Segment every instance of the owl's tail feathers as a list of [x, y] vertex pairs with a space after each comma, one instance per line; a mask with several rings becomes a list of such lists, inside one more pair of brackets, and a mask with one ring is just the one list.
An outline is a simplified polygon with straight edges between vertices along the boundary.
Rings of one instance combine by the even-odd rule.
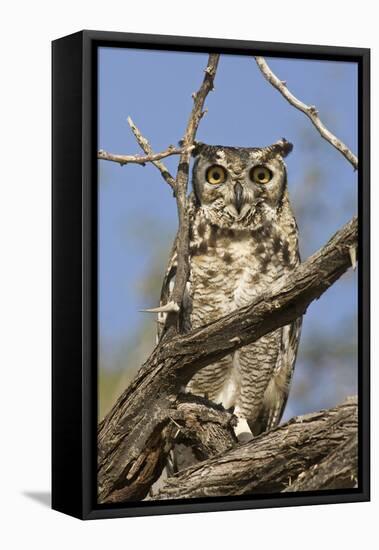
[[256, 421], [251, 425], [251, 429], [255, 437], [256, 436], [262, 433], [270, 430], [276, 427], [279, 423], [281, 419], [284, 409], [286, 400], [283, 399], [278, 401], [276, 405], [272, 407], [263, 406], [260, 412]]
[[265, 393], [261, 409], [255, 422], [253, 423], [249, 423], [250, 428], [255, 436], [275, 428], [279, 423], [282, 417], [288, 398], [288, 387], [283, 388], [278, 385], [276, 377], [273, 377], [270, 381]]

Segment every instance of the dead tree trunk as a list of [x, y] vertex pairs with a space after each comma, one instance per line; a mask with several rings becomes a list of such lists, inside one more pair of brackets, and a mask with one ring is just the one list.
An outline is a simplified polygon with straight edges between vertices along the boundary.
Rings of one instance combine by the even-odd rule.
[[287, 423], [269, 432], [262, 434], [248, 443], [236, 446], [232, 449], [216, 456], [167, 479], [164, 485], [154, 498], [159, 500], [170, 499], [226, 496], [269, 493], [305, 491], [315, 489], [346, 488], [355, 487], [357, 471], [357, 398], [352, 398], [335, 408], [294, 418]]
[[99, 427], [98, 438], [99, 461], [98, 466], [98, 497], [100, 502], [109, 502], [142, 499], [146, 496], [151, 486], [160, 475], [172, 443], [172, 431], [181, 401], [179, 395], [180, 391], [198, 370], [237, 349], [256, 340], [265, 334], [294, 320], [305, 312], [309, 304], [318, 297], [346, 271], [351, 264], [350, 250], [357, 246], [357, 221], [355, 218], [343, 228], [319, 251], [289, 274], [275, 282], [269, 290], [253, 303], [213, 323], [184, 335], [179, 335], [161, 342], [140, 370], [135, 380], [125, 391]]

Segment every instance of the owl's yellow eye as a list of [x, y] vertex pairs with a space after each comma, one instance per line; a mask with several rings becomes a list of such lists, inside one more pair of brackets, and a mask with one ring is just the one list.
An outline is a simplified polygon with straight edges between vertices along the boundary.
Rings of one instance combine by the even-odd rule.
[[262, 184], [267, 184], [272, 178], [272, 173], [267, 167], [263, 166], [255, 166], [250, 172], [250, 176], [251, 180], [255, 183]]
[[226, 181], [227, 173], [225, 168], [219, 165], [214, 165], [207, 169], [206, 175], [206, 179], [208, 183], [213, 184], [215, 185], [224, 183]]

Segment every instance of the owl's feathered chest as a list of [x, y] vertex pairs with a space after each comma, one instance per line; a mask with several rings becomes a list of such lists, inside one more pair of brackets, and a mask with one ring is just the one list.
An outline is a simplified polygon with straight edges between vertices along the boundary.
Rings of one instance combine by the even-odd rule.
[[264, 220], [255, 226], [238, 228], [224, 228], [208, 222], [204, 212], [200, 208], [193, 218], [191, 227], [189, 296], [191, 304], [188, 321], [193, 328], [217, 319], [222, 315], [249, 303], [280, 275], [289, 270], [298, 262], [297, 240], [293, 240], [285, 227], [271, 220]]

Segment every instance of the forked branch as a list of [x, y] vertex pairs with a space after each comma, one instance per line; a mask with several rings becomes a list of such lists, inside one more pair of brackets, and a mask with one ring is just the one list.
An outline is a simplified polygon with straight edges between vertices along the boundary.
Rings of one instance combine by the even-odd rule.
[[[128, 123], [138, 143], [146, 155], [154, 155], [153, 150], [148, 140], [142, 134], [129, 116], [128, 119]], [[153, 160], [152, 163], [160, 172], [165, 181], [168, 183], [175, 193], [175, 186], [176, 184], [175, 179], [170, 173], [167, 168], [161, 160]]]
[[[213, 90], [215, 77], [219, 60], [219, 54], [210, 54], [202, 83], [198, 91], [192, 95], [193, 99], [193, 106], [181, 144], [180, 149], [171, 146], [161, 153], [155, 153], [148, 141], [128, 116], [128, 122], [139, 145], [145, 152], [146, 156], [132, 155], [118, 155], [99, 150], [98, 155], [99, 159], [116, 162], [122, 165], [129, 163], [137, 163], [143, 165], [150, 162], [158, 168], [162, 176], [173, 190], [176, 198], [179, 223], [177, 237], [177, 269], [172, 296], [172, 301], [176, 310], [169, 313], [166, 324], [168, 328], [165, 337], [170, 337], [178, 331], [178, 325], [177, 321], [182, 301], [189, 270], [188, 262], [189, 248], [189, 215], [187, 205], [187, 196], [190, 158], [200, 120], [205, 113], [203, 110], [205, 101], [209, 92]], [[169, 156], [181, 154], [175, 180], [160, 160]]]
[[[187, 195], [189, 172], [190, 155], [189, 148], [193, 146], [200, 121], [204, 113], [203, 109], [206, 98], [209, 92], [213, 90], [215, 77], [219, 60], [219, 54], [210, 54], [202, 83], [198, 92], [193, 94], [193, 98], [194, 104], [190, 115], [182, 142], [183, 147], [185, 148], [180, 157], [176, 179], [176, 195], [179, 226], [177, 236], [177, 269], [174, 286], [171, 299], [177, 305], [181, 306], [189, 271], [189, 212], [187, 206]], [[178, 314], [169, 314], [167, 320], [168, 330], [165, 337], [170, 337], [173, 332], [177, 332], [177, 322]]]
[[285, 81], [280, 80], [270, 68], [264, 58], [256, 55], [255, 60], [260, 70], [267, 81], [280, 92], [283, 96], [291, 105], [305, 114], [316, 128], [322, 137], [341, 153], [352, 165], [356, 170], [358, 167], [358, 159], [344, 143], [331, 132], [326, 127], [319, 118], [318, 112], [315, 106], [309, 106], [302, 102], [290, 92]]

